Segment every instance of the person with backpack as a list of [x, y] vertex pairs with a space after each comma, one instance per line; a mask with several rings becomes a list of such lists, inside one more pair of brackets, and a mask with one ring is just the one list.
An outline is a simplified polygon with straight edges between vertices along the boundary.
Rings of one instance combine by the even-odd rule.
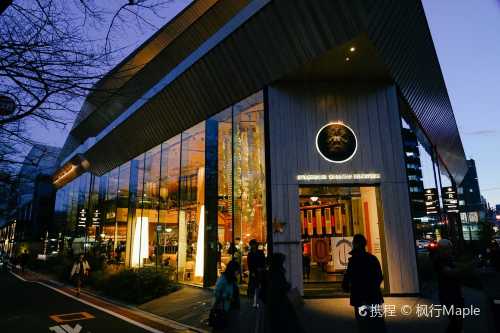
[[80, 290], [83, 283], [87, 276], [89, 275], [90, 267], [86, 259], [85, 259], [83, 254], [81, 254], [78, 259], [74, 262], [70, 275], [71, 278], [75, 279], [75, 282], [77, 290], [76, 295], [80, 297]]
[[217, 280], [214, 293], [214, 304], [210, 312], [209, 325], [217, 332], [225, 331], [230, 332], [239, 332], [239, 316], [240, 302], [239, 287], [237, 281], [240, 269], [240, 265], [235, 260], [231, 260], [227, 265], [225, 270]]

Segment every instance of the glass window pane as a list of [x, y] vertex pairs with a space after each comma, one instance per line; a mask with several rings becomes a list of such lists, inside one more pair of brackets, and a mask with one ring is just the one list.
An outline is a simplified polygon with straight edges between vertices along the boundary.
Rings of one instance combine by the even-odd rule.
[[126, 260], [127, 227], [128, 223], [128, 212], [130, 189], [129, 191], [130, 183], [130, 163], [128, 162], [119, 167], [118, 174], [117, 206], [116, 211], [114, 245], [115, 256], [114, 258], [117, 264], [125, 264]]
[[233, 172], [232, 149], [233, 145], [232, 124], [232, 107], [221, 112], [212, 118], [218, 121], [217, 134], [217, 159], [218, 163], [217, 167], [218, 181], [218, 211], [217, 215], [218, 235], [217, 262], [218, 276], [224, 271], [225, 264], [226, 266], [233, 256], [229, 253], [230, 245], [233, 240], [233, 185], [232, 178]]
[[129, 224], [128, 225], [128, 238], [129, 242], [127, 248], [127, 261], [131, 267], [138, 267], [142, 266], [144, 261], [147, 257], [148, 248], [147, 237], [147, 230], [148, 224], [142, 222], [144, 187], [144, 169], [145, 155], [144, 153], [130, 162], [130, 205], [131, 209], [128, 213]]
[[95, 244], [98, 239], [99, 215], [100, 215], [99, 210], [99, 198], [100, 176], [92, 176], [91, 180], [90, 201], [89, 212], [88, 212], [90, 220], [88, 225], [87, 234], [87, 240], [93, 249]]
[[116, 248], [115, 223], [116, 225], [116, 203], [118, 187], [118, 182], [119, 170], [120, 169], [116, 168], [109, 172], [107, 179], [107, 187], [106, 194], [104, 202], [104, 208], [105, 214], [103, 219], [102, 238], [105, 243], [106, 241], [106, 252], [109, 259], [115, 258], [114, 252]]
[[182, 133], [182, 142], [180, 186], [179, 238], [178, 251], [178, 269], [179, 279], [183, 281], [189, 281], [201, 284], [203, 280], [204, 258], [204, 180], [205, 172], [204, 168], [205, 160], [205, 122], [203, 122]]
[[170, 268], [174, 273], [177, 269], [177, 256], [179, 231], [178, 226], [179, 202], [179, 187], [180, 165], [180, 134], [162, 144], [161, 153], [161, 168], [160, 193], [159, 222], [162, 227], [158, 233], [155, 241], [157, 241], [160, 265]]
[[[159, 217], [158, 215], [159, 201], [160, 170], [161, 164], [161, 146], [157, 146], [146, 153], [145, 158], [144, 183], [142, 222], [141, 230], [145, 230], [141, 236], [141, 242], [143, 246], [141, 249], [141, 256], [144, 258], [140, 265], [147, 266], [151, 266], [157, 264], [156, 247], [156, 229]], [[147, 253], [142, 253], [145, 249]]]
[[256, 93], [234, 106], [233, 152], [234, 176], [233, 185], [234, 205], [233, 209], [234, 219], [234, 240], [237, 251], [235, 259], [241, 258], [242, 270], [247, 270], [246, 261], [246, 254], [249, 249], [249, 240], [256, 239], [264, 250], [266, 249], [266, 221], [265, 172], [264, 107], [262, 93]]

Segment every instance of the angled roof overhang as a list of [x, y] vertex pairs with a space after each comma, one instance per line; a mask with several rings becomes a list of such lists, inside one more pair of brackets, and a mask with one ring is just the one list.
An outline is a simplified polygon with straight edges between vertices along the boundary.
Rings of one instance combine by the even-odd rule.
[[[456, 182], [460, 183], [467, 170], [463, 148], [452, 109], [421, 3], [417, 0], [385, 1], [363, 1], [253, 0], [225, 21], [220, 28], [208, 37], [176, 65], [166, 70], [159, 64], [149, 68], [162, 73], [161, 78], [132, 104], [123, 108], [96, 134], [95, 128], [87, 131], [81, 126], [79, 134], [82, 138], [96, 135], [95, 143], [84, 153], [92, 172], [101, 174], [136, 156], [269, 84], [296, 72], [324, 54], [362, 36], [367, 39], [376, 51], [390, 78], [397, 86], [413, 117], [414, 123], [419, 126], [431, 145], [436, 149], [440, 160]], [[231, 6], [231, 2], [219, 1], [220, 6]], [[203, 16], [210, 17], [211, 12], [207, 11]], [[105, 114], [109, 109], [101, 109]], [[196, 26], [198, 21], [191, 24]]]

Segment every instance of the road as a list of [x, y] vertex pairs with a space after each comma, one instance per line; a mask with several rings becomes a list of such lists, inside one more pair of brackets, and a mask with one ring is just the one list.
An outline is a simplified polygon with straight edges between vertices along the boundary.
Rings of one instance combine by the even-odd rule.
[[134, 324], [118, 318], [79, 301], [35, 282], [23, 281], [8, 272], [0, 272], [0, 332], [8, 333], [13, 332], [44, 332], [67, 333], [95, 333], [104, 332], [108, 333], [117, 332], [137, 333], [142, 332], [157, 332], [156, 330], [146, 327], [142, 328]]

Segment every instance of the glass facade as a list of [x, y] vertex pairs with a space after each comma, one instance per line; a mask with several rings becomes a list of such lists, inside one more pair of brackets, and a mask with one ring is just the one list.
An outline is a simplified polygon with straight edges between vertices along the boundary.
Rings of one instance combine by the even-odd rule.
[[56, 216], [64, 241], [64, 248], [75, 254], [85, 252], [98, 252], [105, 255], [109, 264], [137, 267], [151, 266], [169, 268], [173, 279], [198, 284], [213, 284], [217, 276], [232, 257], [238, 259], [246, 270], [246, 255], [249, 241], [256, 238], [265, 250], [267, 238], [266, 217], [264, 140], [264, 109], [262, 93], [258, 92], [237, 104], [200, 123], [101, 176], [85, 173], [58, 190], [56, 200]]

